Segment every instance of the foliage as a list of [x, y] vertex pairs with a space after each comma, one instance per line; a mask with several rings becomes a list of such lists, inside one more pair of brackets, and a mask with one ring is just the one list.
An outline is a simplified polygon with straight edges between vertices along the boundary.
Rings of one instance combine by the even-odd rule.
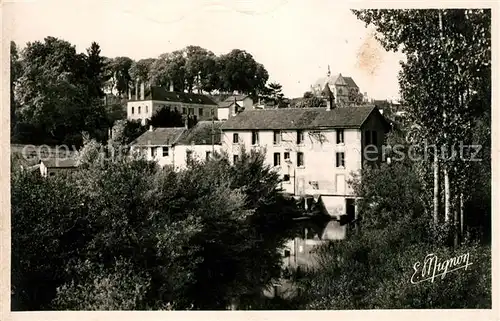
[[[481, 135], [482, 141], [473, 141], [478, 137], [476, 124], [490, 122], [491, 96], [491, 10], [475, 9], [448, 9], [446, 10], [353, 10], [357, 17], [364, 22], [375, 26], [380, 43], [388, 50], [400, 50], [406, 54], [406, 62], [402, 62], [402, 69], [399, 79], [402, 97], [408, 107], [409, 121], [421, 129], [417, 132], [417, 143], [427, 142], [432, 143], [448, 152], [460, 144], [466, 146], [478, 144], [487, 149], [489, 145], [487, 135]], [[477, 172], [471, 168], [481, 168], [489, 173], [490, 163], [489, 157], [481, 162], [472, 162], [461, 157], [440, 156], [439, 162], [446, 171], [444, 175], [449, 178], [451, 189], [445, 190], [445, 202], [455, 213], [459, 196], [463, 194], [465, 203], [476, 204], [482, 199], [490, 199], [489, 191], [483, 190], [485, 194], [481, 197], [473, 199], [468, 189], [472, 181], [476, 182]]]
[[151, 77], [151, 70], [152, 66], [156, 59], [152, 58], [145, 58], [147, 59], [142, 59], [133, 62], [130, 68], [129, 73], [132, 80], [137, 80], [141, 82], [145, 82], [149, 80]]
[[162, 108], [156, 112], [150, 119], [148, 124], [155, 128], [168, 127], [183, 127], [184, 125], [183, 115], [175, 109], [172, 110], [167, 108]]
[[219, 56], [218, 60], [218, 64], [220, 72], [220, 90], [228, 92], [238, 91], [247, 94], [255, 94], [264, 89], [269, 76], [264, 66], [256, 62], [251, 54], [243, 50], [235, 49], [227, 54]]
[[128, 57], [117, 57], [112, 59], [108, 62], [108, 68], [112, 78], [114, 86], [120, 96], [125, 95], [129, 91], [131, 84], [132, 79], [129, 71], [134, 61]]
[[298, 101], [295, 105], [294, 107], [297, 108], [307, 108], [322, 107], [326, 107], [326, 100], [314, 95], [312, 92], [305, 92], [303, 98]]
[[141, 121], [122, 120], [118, 120], [115, 124], [112, 129], [112, 136], [109, 143], [119, 146], [127, 145], [129, 144], [141, 135], [147, 130], [147, 126], [142, 125]]
[[81, 131], [88, 131], [95, 137], [102, 139], [105, 134], [108, 125], [105, 111], [100, 102], [101, 93], [95, 85], [95, 81], [102, 78], [98, 46], [97, 48], [94, 43], [89, 51], [90, 56], [76, 53], [74, 46], [67, 42], [53, 37], [46, 37], [43, 43], [39, 41], [28, 43], [22, 54], [22, 65], [15, 93], [16, 104], [20, 107], [16, 108], [17, 125], [14, 132], [22, 140], [40, 140], [27, 142], [32, 143], [43, 143], [50, 141], [68, 144], [81, 144]]
[[270, 103], [275, 106], [282, 107], [284, 106], [284, 96], [282, 92], [282, 85], [276, 82], [271, 82], [263, 89], [260, 95], [262, 99], [264, 99], [265, 104], [266, 103]]
[[79, 255], [78, 249], [87, 238], [81, 228], [83, 215], [75, 186], [63, 177], [55, 177], [49, 180], [44, 179], [35, 173], [24, 171], [16, 171], [12, 173], [11, 190], [11, 199], [12, 207], [11, 218], [12, 258], [11, 262], [12, 310], [37, 310], [50, 308], [50, 302], [56, 292], [56, 288], [64, 283], [65, 266], [70, 259]]
[[[426, 205], [422, 182], [411, 162], [400, 161], [372, 168], [368, 167], [363, 170], [361, 177], [353, 177], [351, 184], [361, 198], [357, 204], [361, 219], [361, 229], [343, 242], [332, 242], [320, 248], [318, 252], [320, 265], [316, 270], [308, 272], [298, 283], [302, 290], [300, 300], [306, 309], [386, 309], [429, 308], [491, 308], [491, 247], [468, 243], [456, 248], [450, 248], [450, 230], [445, 226], [434, 226], [431, 222], [430, 214], [425, 212]], [[426, 254], [435, 253], [441, 261], [469, 252], [473, 264], [468, 271], [462, 270], [451, 272], [443, 279], [437, 278], [433, 284], [429, 281], [411, 285], [410, 280], [414, 272], [413, 265], [418, 261], [422, 262]]]
[[[244, 154], [237, 164], [231, 165], [225, 154], [206, 162], [194, 161], [184, 170], [176, 171], [168, 167], [162, 169], [140, 155], [119, 157], [115, 149], [122, 148], [118, 142], [105, 146], [93, 140], [87, 140], [79, 155], [79, 170], [71, 176], [40, 178], [25, 172], [14, 174], [12, 184], [13, 254], [13, 301], [15, 310], [68, 309], [224, 309], [235, 299], [242, 299], [242, 304], [261, 295], [262, 289], [281, 274], [281, 248], [287, 238], [287, 227], [298, 214], [295, 201], [284, 197], [278, 190], [279, 177], [271, 168], [265, 165], [263, 156], [255, 153]], [[120, 142], [124, 139], [113, 135]]]

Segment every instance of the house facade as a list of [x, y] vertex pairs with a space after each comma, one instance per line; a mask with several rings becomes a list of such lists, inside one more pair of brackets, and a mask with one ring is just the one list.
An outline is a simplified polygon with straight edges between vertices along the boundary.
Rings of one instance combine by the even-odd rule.
[[246, 95], [232, 95], [223, 101], [218, 104], [218, 117], [217, 115], [218, 120], [226, 120], [234, 116], [239, 112], [243, 110], [248, 110], [253, 108], [253, 99]]
[[[381, 153], [384, 135], [389, 129], [389, 125], [376, 108], [372, 107], [317, 108], [299, 109], [249, 110], [241, 113], [225, 122], [222, 128], [221, 146], [233, 159], [237, 159], [243, 150], [259, 149], [265, 152], [266, 161], [282, 176], [282, 187], [285, 192], [298, 196], [309, 196], [320, 199], [329, 215], [338, 219], [345, 215], [355, 216], [354, 192], [347, 182], [352, 174], [361, 171], [364, 161], [381, 161]], [[368, 155], [363, 155], [366, 149]]]
[[184, 115], [195, 115], [200, 120], [210, 120], [214, 117], [217, 117], [217, 103], [207, 96], [199, 94], [169, 91], [163, 87], [151, 87], [147, 96], [141, 95], [139, 100], [131, 100], [127, 102], [127, 119], [139, 121], [143, 124], [155, 114], [160, 109], [165, 108], [175, 110]]
[[215, 153], [220, 151], [220, 127], [223, 122], [215, 121], [201, 121], [191, 128], [184, 127], [168, 128], [151, 128], [135, 140], [131, 145], [131, 150], [140, 152], [149, 160], [155, 161], [161, 166], [172, 166], [177, 169], [185, 168], [190, 160], [202, 160], [210, 158]]

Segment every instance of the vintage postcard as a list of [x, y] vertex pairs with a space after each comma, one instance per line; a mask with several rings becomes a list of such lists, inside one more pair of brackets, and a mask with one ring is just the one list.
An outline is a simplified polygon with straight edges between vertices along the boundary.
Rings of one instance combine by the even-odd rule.
[[400, 1], [397, 6], [352, 2], [279, 0], [257, 1], [47, 1], [3, 2], [2, 162], [2, 320], [34, 319], [185, 318], [291, 319], [308, 317], [329, 319], [437, 318], [491, 320], [499, 318], [494, 276], [494, 195], [495, 107], [498, 69], [494, 63], [498, 40], [497, 6], [495, 2], [449, 5], [444, 2], [417, 7]]

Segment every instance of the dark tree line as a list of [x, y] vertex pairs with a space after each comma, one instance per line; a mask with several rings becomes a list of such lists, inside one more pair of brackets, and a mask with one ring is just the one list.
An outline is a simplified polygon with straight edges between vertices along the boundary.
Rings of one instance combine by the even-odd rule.
[[12, 140], [20, 143], [81, 145], [83, 131], [102, 142], [106, 141], [108, 131], [115, 121], [124, 117], [126, 100], [140, 93], [140, 84], [145, 83], [146, 90], [151, 85], [170, 87], [177, 91], [197, 92], [206, 94], [217, 93], [226, 94], [235, 91], [255, 97], [260, 96], [277, 103], [282, 100], [281, 87], [278, 83], [266, 86], [269, 76], [264, 66], [256, 61], [249, 53], [243, 50], [235, 49], [226, 54], [217, 56], [208, 50], [197, 46], [189, 46], [181, 50], [163, 54], [156, 58], [149, 58], [135, 61], [127, 57], [110, 58], [102, 56], [99, 45], [95, 42], [83, 53], [77, 53], [74, 45], [66, 41], [52, 37], [48, 37], [41, 41], [29, 42], [20, 52], [15, 43], [11, 42], [11, 96]]

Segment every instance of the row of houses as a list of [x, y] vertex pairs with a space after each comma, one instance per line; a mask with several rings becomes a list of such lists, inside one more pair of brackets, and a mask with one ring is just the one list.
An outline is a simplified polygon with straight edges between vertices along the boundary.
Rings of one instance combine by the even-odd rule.
[[[200, 120], [210, 120], [215, 119], [223, 121], [232, 117], [244, 110], [255, 109], [266, 109], [265, 105], [255, 101], [248, 95], [233, 94], [220, 101], [216, 101], [214, 97], [195, 93], [179, 92], [174, 91], [172, 86], [168, 89], [165, 87], [149, 86], [147, 93], [145, 95], [144, 83], [141, 83], [141, 95], [136, 94], [133, 100], [129, 94], [129, 99], [127, 103], [127, 119], [131, 120], [140, 121], [144, 124], [160, 109], [164, 108], [175, 110], [184, 115], [191, 115], [195, 116]], [[350, 102], [355, 96], [360, 94], [360, 89], [351, 77], [345, 77], [340, 74], [332, 75], [328, 67], [327, 76], [320, 78], [310, 87], [311, 93], [318, 96], [322, 96], [326, 87], [333, 96], [335, 104], [342, 104]]]
[[[304, 205], [319, 204], [329, 219], [318, 229], [305, 228], [303, 237], [290, 240], [284, 253], [285, 264], [293, 267], [311, 263], [310, 254], [317, 245], [327, 240], [340, 240], [345, 238], [348, 232], [346, 223], [357, 219], [357, 211], [355, 203], [356, 196], [348, 181], [352, 174], [360, 171], [366, 162], [382, 162], [382, 146], [385, 134], [390, 130], [390, 125], [375, 105], [336, 107], [339, 99], [347, 99], [348, 90], [359, 90], [351, 78], [328, 74], [327, 78], [318, 81], [313, 90], [323, 88], [319, 94], [326, 100], [326, 108], [299, 108], [266, 109], [254, 103], [250, 97], [243, 95], [233, 95], [217, 103], [209, 96], [169, 91], [160, 87], [152, 87], [147, 96], [142, 95], [139, 100], [130, 100], [127, 105], [127, 118], [144, 122], [162, 108], [174, 109], [185, 115], [195, 115], [199, 120], [193, 127], [151, 128], [131, 143], [131, 151], [140, 151], [147, 159], [155, 161], [162, 166], [172, 166], [177, 169], [185, 168], [191, 159], [208, 160], [216, 153], [226, 153], [234, 163], [239, 160], [243, 151], [258, 150], [264, 153], [266, 162], [281, 176], [281, 187], [285, 193], [304, 201]], [[45, 162], [39, 166], [44, 175], [54, 175], [59, 169], [50, 162]], [[76, 164], [67, 163], [65, 168], [75, 168]]]

